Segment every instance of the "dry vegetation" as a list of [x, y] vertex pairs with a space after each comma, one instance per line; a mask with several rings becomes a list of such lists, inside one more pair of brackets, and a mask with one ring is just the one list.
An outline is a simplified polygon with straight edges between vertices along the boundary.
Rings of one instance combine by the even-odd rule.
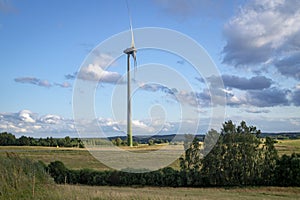
[[[149, 187], [139, 188], [128, 187], [88, 186], [64, 185], [59, 185], [57, 186], [51, 186], [51, 194], [47, 193], [51, 196], [51, 199], [75, 199], [86, 200], [90, 199], [95, 200], [100, 200], [104, 199], [111, 200], [123, 199], [127, 200], [137, 199], [135, 200], [166, 199], [202, 199], [218, 200], [223, 199], [233, 200], [246, 199], [251, 199], [255, 200], [262, 199], [268, 200], [281, 199], [300, 199], [300, 188], [261, 187], [257, 188], [233, 188], [229, 189], [219, 188], [164, 188]], [[42, 197], [47, 194], [45, 192]]]
[[278, 151], [278, 153], [280, 156], [284, 154], [290, 155], [291, 154], [294, 152], [296, 153], [300, 153], [300, 139], [295, 139], [293, 140], [287, 139], [285, 140], [278, 140], [275, 146]]
[[[61, 185], [56, 185], [51, 183], [37, 186], [35, 196], [36, 199], [92, 199], [96, 200], [101, 199], [182, 199], [266, 199], [300, 199], [300, 187], [288, 187], [284, 188], [278, 187], [258, 187], [236, 188], [171, 188], [165, 187], [161, 188], [157, 187], [119, 187], [97, 186]], [[36, 147], [21, 147], [16, 146], [12, 147], [0, 147], [0, 158], [6, 156], [6, 152], [16, 152], [21, 158], [24, 157], [29, 158], [36, 161], [40, 160], [48, 164], [53, 161], [59, 160], [66, 164], [67, 168], [75, 169], [90, 168], [100, 170], [104, 170], [108, 168], [95, 159], [86, 149], [68, 148]], [[296, 153], [300, 153], [300, 140], [280, 140], [276, 145], [279, 155]], [[156, 150], [161, 146], [143, 146], [132, 149], [132, 151], [151, 151]], [[22, 199], [32, 199], [31, 195], [24, 195], [20, 192]], [[12, 199], [19, 198], [12, 194], [12, 196], [4, 199]], [[178, 167], [178, 162], [173, 163], [173, 167]], [[125, 149], [128, 147], [122, 147]]]
[[[47, 164], [54, 161], [58, 160], [63, 162], [68, 168], [73, 169], [77, 169], [88, 168], [98, 170], [105, 170], [109, 168], [101, 163], [90, 154], [86, 149], [74, 148], [60, 148], [52, 147], [14, 146], [0, 146], [0, 157], [6, 155], [5, 152], [13, 152], [17, 153], [21, 157], [25, 157], [30, 158], [34, 160], [40, 160]], [[275, 145], [276, 149], [277, 149], [280, 156], [284, 154], [290, 155], [294, 152], [296, 153], [300, 153], [300, 139], [295, 140], [279, 140]], [[153, 151], [160, 149], [164, 145], [156, 145], [150, 146], [146, 145], [142, 145], [137, 147], [131, 148], [130, 151], [138, 152], [142, 152]], [[179, 167], [179, 161], [174, 161], [170, 166], [175, 168]], [[182, 145], [172, 145], [172, 148], [182, 148]], [[128, 147], [121, 147], [122, 149], [127, 150], [130, 148]], [[109, 147], [103, 147], [106, 148], [111, 148]]]

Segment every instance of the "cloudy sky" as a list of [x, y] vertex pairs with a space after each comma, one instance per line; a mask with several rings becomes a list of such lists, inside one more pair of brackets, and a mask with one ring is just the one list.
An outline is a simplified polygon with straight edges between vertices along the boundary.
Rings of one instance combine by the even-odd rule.
[[[102, 1], [98, 0], [63, 0], [40, 1], [36, 0], [21, 1], [13, 0], [0, 0], [0, 64], [1, 70], [0, 89], [2, 93], [0, 108], [0, 131], [10, 131], [18, 136], [25, 135], [43, 137], [77, 136], [76, 127], [73, 117], [73, 97], [76, 81], [93, 82], [101, 80], [95, 91], [95, 121], [108, 135], [125, 135], [126, 125], [126, 107], [125, 94], [117, 94], [117, 103], [112, 102], [114, 88], [126, 88], [125, 69], [126, 59], [125, 55], [115, 59], [110, 52], [91, 51], [99, 44], [114, 35], [129, 30], [128, 13], [125, 0]], [[226, 112], [219, 114], [218, 118], [232, 119], [236, 123], [244, 119], [248, 124], [256, 126], [264, 132], [300, 131], [300, 0], [234, 0], [230, 1], [188, 0], [128, 0], [134, 28], [157, 27], [172, 29], [188, 36], [201, 45], [216, 65], [224, 84], [224, 88], [216, 88], [217, 92], [226, 97]], [[220, 106], [211, 102], [212, 91], [207, 90], [216, 83], [216, 76], [201, 77], [187, 61], [178, 56], [165, 52], [150, 50], [138, 51], [138, 67], [135, 77], [139, 79], [139, 66], [155, 63], [163, 64], [174, 70], [187, 80], [193, 89], [188, 91], [180, 86], [176, 87], [154, 83], [146, 84], [141, 81], [134, 82], [138, 88], [135, 92], [133, 100], [133, 132], [137, 134], [176, 133], [180, 126], [186, 134], [200, 117], [200, 121], [197, 132], [202, 133], [210, 126], [219, 129], [221, 124], [216, 124], [211, 115], [212, 108]], [[89, 130], [89, 122], [83, 120], [81, 125], [77, 125], [93, 135], [97, 134], [97, 130]], [[192, 116], [183, 119], [180, 112], [182, 108], [188, 109]], [[96, 54], [91, 62], [85, 60], [90, 54]]]

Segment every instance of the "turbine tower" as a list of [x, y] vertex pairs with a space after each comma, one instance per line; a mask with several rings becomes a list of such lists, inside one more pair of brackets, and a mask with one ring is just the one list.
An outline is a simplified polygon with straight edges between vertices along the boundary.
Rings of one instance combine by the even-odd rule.
[[132, 23], [128, 2], [126, 1], [128, 12], [130, 23], [131, 41], [131, 46], [123, 51], [126, 55], [127, 53], [127, 142], [128, 146], [132, 147], [133, 145], [132, 132], [132, 128], [131, 109], [131, 85], [130, 80], [131, 82], [130, 71], [130, 57], [131, 55], [134, 61], [134, 68], [135, 70], [137, 65], [136, 58], [136, 54], [137, 50], [135, 47], [134, 40], [134, 36], [132, 27]]

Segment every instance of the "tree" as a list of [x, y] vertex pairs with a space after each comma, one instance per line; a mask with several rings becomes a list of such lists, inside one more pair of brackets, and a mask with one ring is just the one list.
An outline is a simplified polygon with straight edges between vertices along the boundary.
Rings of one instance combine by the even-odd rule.
[[72, 147], [71, 142], [71, 138], [68, 136], [67, 136], [63, 139], [65, 140], [64, 147]]
[[55, 182], [61, 184], [61, 183], [65, 183], [67, 181], [66, 179], [68, 174], [68, 170], [65, 166], [61, 161], [54, 161], [49, 164], [48, 167], [49, 174], [53, 177]]
[[193, 186], [199, 185], [201, 181], [199, 181], [200, 175], [200, 171], [202, 155], [201, 145], [198, 139], [194, 137], [193, 142], [189, 144], [189, 148], [186, 149], [184, 157], [181, 157], [180, 160], [181, 174], [184, 174], [185, 178], [184, 183], [182, 184], [187, 185], [195, 185]]
[[149, 139], [148, 142], [149, 147], [150, 146], [154, 145], [154, 140], [153, 139]]
[[251, 183], [255, 177], [256, 177], [260, 158], [260, 148], [259, 150], [260, 141], [257, 136], [260, 131], [257, 131], [255, 127], [248, 127], [243, 120], [237, 128], [232, 121], [229, 121], [224, 123], [221, 131], [221, 135], [217, 143], [209, 154], [203, 160], [203, 171], [206, 176], [208, 176], [209, 184], [216, 185], [221, 185], [225, 184], [232, 185], [247, 185]]
[[116, 146], [121, 146], [122, 142], [122, 139], [118, 137], [116, 140]]
[[29, 138], [25, 136], [21, 136], [17, 141], [18, 141], [18, 145], [25, 146], [29, 146], [31, 143]]
[[15, 145], [16, 145], [16, 138], [13, 134], [5, 132], [1, 133], [0, 134], [0, 145], [4, 146]]
[[228, 121], [223, 124], [220, 136], [216, 131], [212, 130], [208, 132], [205, 138], [204, 148], [200, 148], [199, 144], [195, 139], [185, 152], [185, 156], [181, 158], [181, 171], [186, 174], [186, 181], [187, 185], [227, 185], [249, 185], [262, 184], [266, 178], [270, 178], [268, 184], [272, 183], [274, 169], [277, 157], [277, 152], [272, 141], [269, 137], [262, 148], [262, 143], [259, 137], [260, 130], [253, 126], [247, 126], [246, 122], [242, 121], [237, 127], [232, 121]]
[[275, 175], [276, 167], [278, 160], [278, 155], [277, 150], [276, 150], [274, 145], [275, 141], [271, 138], [270, 137], [266, 137], [264, 144], [264, 159], [262, 167], [263, 172], [262, 177], [262, 181], [264, 185], [274, 185], [275, 183]]
[[276, 175], [275, 180], [276, 178], [276, 183], [281, 186], [300, 186], [300, 154], [293, 153], [291, 156], [285, 155], [283, 155], [277, 162], [276, 171], [275, 173]]

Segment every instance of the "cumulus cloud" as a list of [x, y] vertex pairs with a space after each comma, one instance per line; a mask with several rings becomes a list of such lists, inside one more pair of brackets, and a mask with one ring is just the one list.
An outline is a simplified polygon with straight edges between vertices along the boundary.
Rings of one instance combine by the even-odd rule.
[[[259, 90], [263, 89], [268, 88], [270, 87], [272, 83], [272, 79], [268, 78], [264, 76], [256, 76], [249, 78], [236, 76], [234, 75], [222, 75], [222, 79], [225, 87], [228, 88], [235, 88], [241, 90]], [[210, 76], [212, 77], [207, 78], [210, 84], [214, 85], [215, 80], [216, 82], [216, 77], [214, 76]]]
[[292, 101], [295, 106], [300, 106], [300, 89], [297, 89], [293, 92], [292, 97]]
[[251, 105], [259, 107], [265, 107], [282, 106], [286, 106], [290, 104], [288, 98], [287, 98], [290, 92], [291, 91], [275, 88], [276, 87], [271, 87], [273, 88], [270, 88], [262, 90], [256, 90], [248, 91], [246, 95], [247, 101], [248, 104]]
[[21, 121], [32, 123], [35, 123], [36, 119], [35, 121], [35, 117], [34, 115], [31, 111], [27, 110], [23, 110], [19, 112], [18, 116]]
[[259, 90], [263, 89], [268, 88], [271, 86], [272, 82], [272, 80], [263, 76], [256, 76], [249, 79], [248, 79], [244, 77], [240, 77], [232, 75], [223, 75], [222, 78], [225, 86], [230, 88], [234, 88], [242, 90]]
[[[282, 75], [289, 77], [295, 78], [296, 80], [300, 80], [300, 51], [298, 52], [291, 55], [292, 56], [285, 57], [279, 60], [276, 60], [274, 63], [275, 66]], [[299, 37], [299, 42], [300, 40], [300, 36]], [[300, 45], [299, 43], [299, 47], [300, 49]], [[300, 32], [298, 33], [300, 34]]]
[[[230, 20], [224, 27], [224, 33], [226, 40], [226, 44], [223, 50], [223, 62], [230, 65], [237, 66], [246, 66], [266, 64], [274, 64], [283, 75], [292, 76], [296, 74], [296, 77], [300, 75], [292, 72], [299, 72], [299, 65], [293, 63], [299, 54], [300, 42], [300, 1], [294, 0], [256, 0], [250, 2], [240, 9], [239, 13]], [[288, 65], [288, 69], [284, 68]], [[278, 57], [280, 60], [276, 61]]]
[[58, 124], [64, 119], [60, 117], [61, 116], [50, 114], [46, 114], [48, 115], [43, 116], [39, 119], [41, 123], [42, 122], [48, 124]]
[[62, 136], [68, 135], [78, 137], [75, 130], [73, 120], [69, 119], [65, 119], [57, 115], [50, 114], [42, 116], [40, 116], [36, 113], [29, 110], [21, 110], [20, 112], [14, 113], [0, 113], [0, 131], [4, 131], [11, 132], [20, 136], [21, 134], [30, 135], [34, 137]]
[[121, 79], [121, 75], [119, 73], [115, 72], [106, 71], [102, 69], [102, 68], [95, 64], [89, 64], [89, 65], [81, 69], [81, 70], [78, 75], [78, 78], [83, 80], [94, 81], [98, 81], [108, 83], [116, 83]]
[[[111, 83], [124, 82], [121, 80], [122, 76], [119, 73], [115, 72], [107, 71], [106, 68], [114, 63], [114, 59], [110, 55], [101, 53], [98, 53], [95, 57], [93, 62], [81, 68], [77, 75], [78, 78], [83, 80], [92, 81], [98, 81], [106, 83]], [[71, 79], [70, 78], [75, 78], [76, 73], [72, 74], [74, 75], [70, 74], [64, 77]]]
[[18, 77], [20, 78], [15, 78], [14, 81], [20, 83], [29, 84], [38, 85], [36, 86], [46, 87], [48, 88], [52, 86], [51, 82], [50, 84], [48, 80], [42, 80], [35, 77]]

